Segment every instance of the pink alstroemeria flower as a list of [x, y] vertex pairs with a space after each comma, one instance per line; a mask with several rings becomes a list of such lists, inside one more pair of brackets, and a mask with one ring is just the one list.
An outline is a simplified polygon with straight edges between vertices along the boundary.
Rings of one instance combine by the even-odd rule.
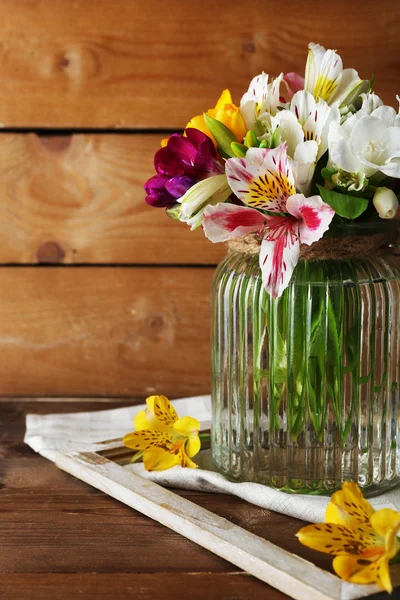
[[302, 76], [297, 73], [293, 72], [289, 72], [284, 76], [283, 81], [286, 86], [287, 91], [290, 101], [296, 92], [304, 89], [305, 80]]
[[[287, 155], [286, 143], [274, 149], [249, 148], [245, 158], [230, 158], [226, 163], [226, 172], [229, 184], [235, 194], [246, 206], [222, 203], [207, 206], [204, 212], [203, 228], [207, 237], [213, 242], [223, 242], [251, 233], [257, 233], [262, 240], [260, 252], [260, 266], [265, 289], [275, 298], [280, 296], [288, 284], [299, 258], [301, 243], [309, 245], [320, 239], [327, 230], [335, 213], [319, 196], [306, 197], [296, 193], [294, 177]], [[257, 209], [271, 213], [278, 214], [268, 214]]]

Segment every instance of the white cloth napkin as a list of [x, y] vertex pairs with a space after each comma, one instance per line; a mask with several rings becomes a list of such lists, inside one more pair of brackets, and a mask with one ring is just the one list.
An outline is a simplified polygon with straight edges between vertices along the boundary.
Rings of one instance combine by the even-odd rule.
[[[145, 471], [141, 463], [125, 466], [138, 474], [163, 486], [235, 495], [255, 505], [310, 522], [319, 522], [324, 520], [324, 514], [329, 498], [320, 496], [310, 496], [295, 494], [287, 494], [256, 483], [241, 483], [231, 482], [213, 469], [210, 450], [203, 450], [196, 456], [195, 461], [199, 466], [198, 470], [175, 467], [166, 471], [149, 473]], [[67, 414], [27, 415], [25, 441], [31, 448], [54, 463], [58, 452], [75, 451], [89, 451], [92, 443], [121, 437], [132, 429], [133, 417], [146, 406], [144, 405], [108, 410]], [[203, 430], [209, 429], [211, 420], [211, 396], [198, 396], [174, 401], [173, 403], [180, 416], [190, 415], [200, 421]], [[400, 486], [392, 490], [370, 500], [375, 509], [387, 507], [400, 511]]]

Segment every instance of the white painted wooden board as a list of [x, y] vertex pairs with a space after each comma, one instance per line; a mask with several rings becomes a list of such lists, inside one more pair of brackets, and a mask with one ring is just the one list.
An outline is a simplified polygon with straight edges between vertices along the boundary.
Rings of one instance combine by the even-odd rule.
[[[59, 453], [56, 460], [58, 467], [175, 531], [281, 591], [296, 600], [351, 600], [370, 596], [381, 590], [375, 585], [357, 585], [344, 582], [335, 576], [259, 537], [164, 488], [133, 473], [129, 470], [107, 458], [107, 452], [123, 447], [120, 440], [93, 444], [93, 451]], [[393, 579], [393, 584], [400, 583], [400, 571], [396, 567]]]

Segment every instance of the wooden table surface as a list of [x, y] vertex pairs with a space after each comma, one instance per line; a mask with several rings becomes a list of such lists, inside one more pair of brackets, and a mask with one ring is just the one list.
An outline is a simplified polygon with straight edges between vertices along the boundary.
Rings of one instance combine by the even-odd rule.
[[[58, 401], [0, 400], [0, 598], [5, 600], [28, 599], [55, 600], [133, 598], [140, 600], [158, 600], [182, 596], [193, 600], [204, 599], [247, 599], [286, 600], [287, 596], [259, 581], [206, 550], [62, 471], [23, 444], [26, 413], [69, 412], [115, 408], [127, 403], [104, 401]], [[330, 570], [331, 558], [301, 546], [293, 534], [303, 525], [301, 521], [262, 509], [232, 496], [180, 491], [183, 496], [280, 546]], [[384, 598], [388, 595], [378, 594], [373, 598]]]

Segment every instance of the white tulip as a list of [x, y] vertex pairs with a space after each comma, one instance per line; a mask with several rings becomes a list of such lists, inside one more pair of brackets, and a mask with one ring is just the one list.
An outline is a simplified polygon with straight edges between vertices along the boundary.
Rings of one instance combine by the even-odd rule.
[[391, 219], [395, 217], [399, 204], [398, 200], [395, 194], [392, 190], [385, 187], [379, 187], [376, 191], [373, 199], [373, 203], [380, 217], [384, 219]]

